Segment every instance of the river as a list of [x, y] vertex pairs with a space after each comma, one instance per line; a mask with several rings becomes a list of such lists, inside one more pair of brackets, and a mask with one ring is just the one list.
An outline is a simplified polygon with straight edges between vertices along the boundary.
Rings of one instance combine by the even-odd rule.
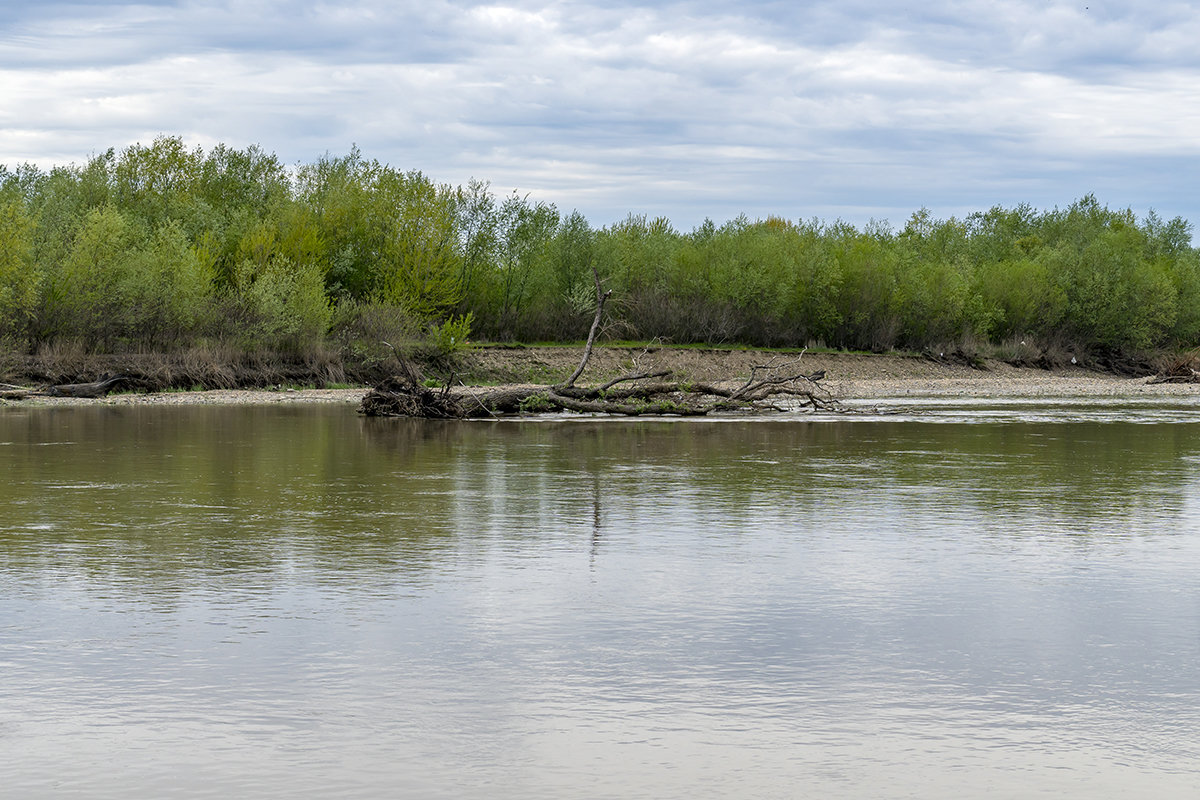
[[883, 798], [1196, 796], [1200, 791], [1200, 413], [1181, 401], [925, 404], [909, 414], [802, 420], [435, 422], [359, 418], [345, 407], [117, 407], [0, 409], [0, 782], [10, 797]]

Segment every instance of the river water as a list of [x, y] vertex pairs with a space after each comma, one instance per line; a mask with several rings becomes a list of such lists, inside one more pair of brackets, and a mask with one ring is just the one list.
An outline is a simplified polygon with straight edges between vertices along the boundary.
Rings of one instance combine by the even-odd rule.
[[0, 409], [0, 793], [7, 797], [881, 798], [1198, 796], [1200, 773], [1200, 406], [1188, 401], [920, 404], [906, 415], [778, 421], [562, 421], [445, 423], [359, 418], [346, 407], [116, 407]]

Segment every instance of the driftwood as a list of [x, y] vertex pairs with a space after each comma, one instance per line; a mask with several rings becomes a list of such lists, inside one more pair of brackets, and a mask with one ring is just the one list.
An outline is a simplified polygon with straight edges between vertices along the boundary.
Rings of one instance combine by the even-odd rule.
[[1159, 373], [1148, 380], [1148, 384], [1177, 383], [1200, 383], [1200, 372], [1195, 368], [1200, 365], [1200, 351], [1191, 351], [1176, 358], [1161, 369]]
[[0, 399], [5, 400], [23, 400], [35, 394], [36, 390], [28, 387], [24, 387], [8, 384], [0, 384]]
[[40, 396], [82, 398], [97, 398], [104, 397], [119, 384], [129, 380], [125, 375], [106, 376], [97, 381], [86, 383], [52, 385], [37, 389], [14, 386], [6, 384], [0, 384], [0, 399], [13, 400], [22, 400], [32, 397]]
[[824, 370], [808, 374], [800, 369], [800, 358], [780, 359], [753, 367], [745, 381], [691, 382], [677, 378], [668, 370], [639, 369], [636, 362], [632, 371], [598, 386], [584, 387], [575, 384], [587, 368], [601, 323], [604, 305], [611, 293], [603, 290], [598, 276], [593, 268], [596, 296], [596, 309], [580, 364], [564, 382], [552, 385], [513, 387], [492, 390], [452, 389], [450, 380], [441, 390], [425, 387], [418, 371], [397, 353], [400, 371], [373, 389], [363, 400], [359, 410], [365, 415], [435, 418], [483, 418], [569, 411], [583, 413], [633, 416], [646, 415], [703, 416], [716, 412], [777, 412], [793, 410], [843, 410], [820, 382], [825, 376]]
[[1192, 372], [1191, 374], [1185, 375], [1159, 375], [1153, 376], [1145, 382], [1148, 384], [1161, 384], [1170, 383], [1179, 384], [1200, 383], [1200, 373]]
[[673, 379], [670, 371], [628, 373], [601, 386], [587, 387], [566, 384], [513, 387], [489, 390], [429, 388], [400, 374], [375, 387], [363, 400], [359, 411], [367, 416], [396, 416], [434, 418], [480, 418], [525, 415], [565, 411], [598, 414], [637, 416], [642, 415], [703, 416], [716, 412], [778, 412], [796, 410], [841, 410], [837, 402], [820, 382], [821, 373], [807, 375], [796, 370], [799, 358], [784, 363], [758, 365], [744, 382], [691, 382]]
[[110, 377], [105, 377], [100, 380], [88, 383], [66, 384], [51, 386], [43, 392], [48, 396], [82, 398], [95, 398], [104, 397], [119, 384], [128, 380], [126, 376], [119, 375]]

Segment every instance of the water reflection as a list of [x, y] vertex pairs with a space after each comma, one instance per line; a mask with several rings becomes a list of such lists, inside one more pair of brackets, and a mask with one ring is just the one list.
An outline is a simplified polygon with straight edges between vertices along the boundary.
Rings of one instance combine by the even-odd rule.
[[1184, 797], [1200, 782], [1200, 607], [1199, 428], [1193, 423], [912, 421], [699, 423], [660, 422], [436, 423], [358, 418], [341, 409], [101, 408], [0, 413], [0, 663], [0, 743], [12, 760], [5, 782], [32, 797], [62, 790], [94, 796], [338, 794], [446, 797], [1107, 795], [1125, 789]]

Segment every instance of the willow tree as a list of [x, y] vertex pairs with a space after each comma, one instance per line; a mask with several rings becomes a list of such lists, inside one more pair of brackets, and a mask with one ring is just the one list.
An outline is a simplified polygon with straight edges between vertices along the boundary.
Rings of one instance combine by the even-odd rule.
[[34, 223], [20, 202], [0, 202], [0, 335], [21, 333], [27, 324], [37, 298], [40, 280], [40, 276], [35, 268], [33, 256]]
[[454, 193], [449, 187], [437, 185], [418, 171], [402, 174], [389, 172], [382, 177], [384, 195], [395, 198], [393, 215], [379, 266], [379, 296], [384, 302], [402, 307], [418, 319], [435, 319], [456, 305], [462, 297], [462, 254], [458, 246]]

